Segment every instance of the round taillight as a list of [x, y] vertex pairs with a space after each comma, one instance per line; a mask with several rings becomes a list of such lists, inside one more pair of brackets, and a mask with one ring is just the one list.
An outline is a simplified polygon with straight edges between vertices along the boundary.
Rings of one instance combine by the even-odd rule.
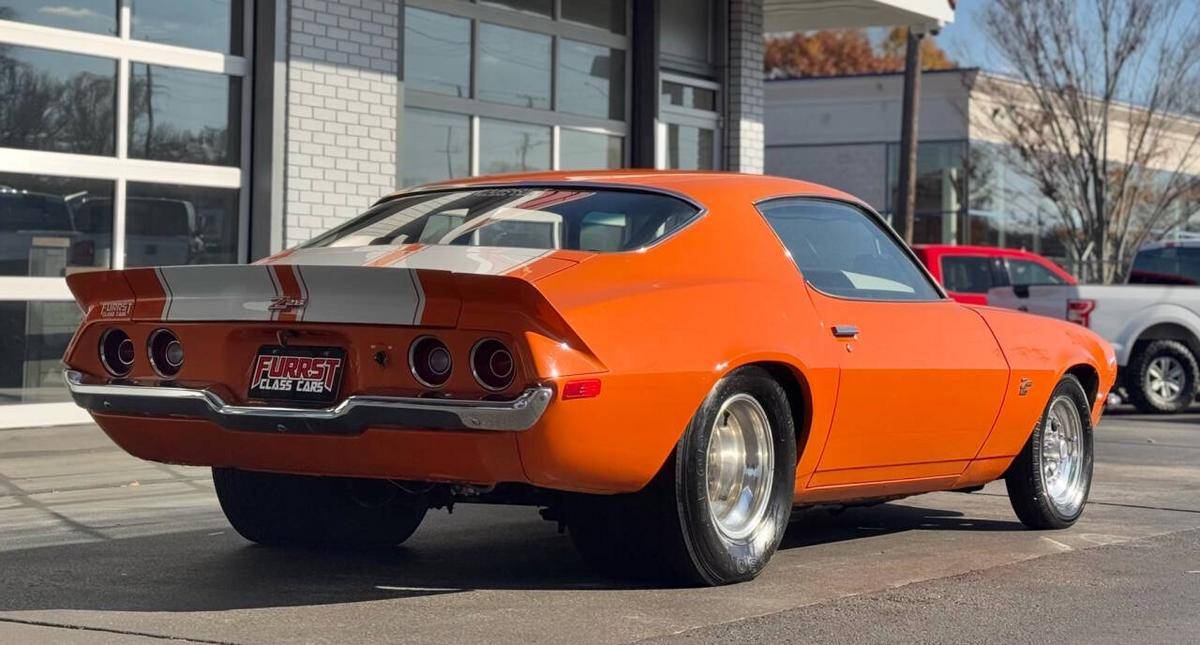
[[435, 388], [443, 386], [449, 379], [453, 365], [451, 353], [443, 342], [431, 336], [424, 336], [415, 340], [409, 349], [409, 362], [413, 375], [422, 385]]
[[515, 377], [515, 361], [511, 352], [501, 341], [494, 339], [484, 339], [475, 344], [471, 352], [471, 364], [472, 372], [477, 382], [488, 390], [497, 391], [506, 389], [513, 381]]
[[167, 329], [159, 329], [151, 334], [148, 343], [148, 355], [151, 365], [158, 374], [165, 378], [173, 378], [179, 373], [184, 361], [184, 350], [181, 342], [174, 333]]
[[100, 359], [106, 370], [113, 376], [123, 377], [129, 374], [132, 369], [135, 359], [135, 350], [134, 343], [126, 333], [118, 329], [110, 329], [101, 336], [99, 347]]

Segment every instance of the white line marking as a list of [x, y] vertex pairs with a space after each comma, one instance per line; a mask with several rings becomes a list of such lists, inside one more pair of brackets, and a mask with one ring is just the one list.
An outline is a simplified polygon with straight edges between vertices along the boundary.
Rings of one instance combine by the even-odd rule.
[[1048, 537], [1042, 537], [1042, 539], [1058, 547], [1064, 551], [1071, 551], [1074, 549], [1071, 546]]

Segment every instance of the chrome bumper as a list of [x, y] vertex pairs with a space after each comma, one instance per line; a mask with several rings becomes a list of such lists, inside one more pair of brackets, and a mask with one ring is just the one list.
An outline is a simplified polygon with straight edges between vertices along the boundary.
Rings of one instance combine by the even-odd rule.
[[117, 384], [97, 382], [74, 370], [65, 370], [64, 375], [68, 389], [78, 405], [94, 413], [143, 415], [206, 419], [226, 429], [303, 434], [355, 435], [370, 427], [449, 430], [524, 431], [533, 426], [541, 417], [552, 398], [552, 390], [548, 387], [529, 388], [512, 401], [486, 401], [374, 396], [351, 396], [332, 408], [308, 408], [229, 405], [211, 390], [176, 386]]

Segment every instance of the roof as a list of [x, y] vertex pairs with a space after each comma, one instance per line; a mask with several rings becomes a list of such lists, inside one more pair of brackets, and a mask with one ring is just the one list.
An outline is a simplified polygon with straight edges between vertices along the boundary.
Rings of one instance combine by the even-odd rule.
[[656, 189], [677, 193], [708, 206], [738, 194], [745, 201], [754, 202], [773, 197], [792, 196], [807, 196], [831, 198], [863, 204], [862, 200], [848, 194], [826, 186], [794, 179], [764, 175], [727, 172], [626, 169], [595, 171], [564, 171], [495, 175], [453, 180], [420, 186], [398, 192], [393, 195], [422, 190], [489, 185], [538, 184], [599, 184]]

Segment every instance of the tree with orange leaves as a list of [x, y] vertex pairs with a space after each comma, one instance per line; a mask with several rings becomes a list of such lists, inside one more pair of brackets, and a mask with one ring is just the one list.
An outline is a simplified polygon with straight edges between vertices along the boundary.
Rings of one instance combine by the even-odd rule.
[[[768, 37], [763, 68], [770, 77], [797, 77], [830, 76], [903, 71], [905, 62], [906, 30], [897, 26], [891, 30], [883, 41], [877, 45], [872, 43], [866, 31], [861, 29], [835, 30], [824, 30], [808, 33], [797, 32], [786, 36]], [[923, 70], [952, 69], [957, 64], [931, 39], [924, 39], [922, 43]]]

